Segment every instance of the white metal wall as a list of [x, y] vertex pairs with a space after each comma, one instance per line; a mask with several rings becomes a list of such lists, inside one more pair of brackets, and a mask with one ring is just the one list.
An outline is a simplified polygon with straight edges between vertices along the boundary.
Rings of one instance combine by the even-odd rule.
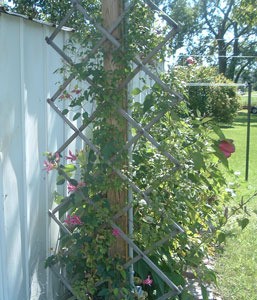
[[[50, 150], [54, 151], [63, 143], [67, 130], [60, 119], [46, 103], [46, 99], [57, 89], [58, 75], [53, 73], [61, 63], [60, 57], [45, 41], [45, 36], [49, 36], [52, 28], [20, 17], [1, 14], [0, 19], [0, 300], [47, 300], [56, 299], [57, 291], [53, 291], [54, 284], [49, 271], [44, 269], [44, 262], [54, 244], [56, 236], [50, 236], [48, 208], [52, 206], [51, 199], [51, 194], [54, 188], [54, 180], [42, 170], [44, 161], [43, 152]], [[57, 39], [61, 46], [68, 33], [63, 31]], [[53, 240], [53, 245], [49, 241]]]

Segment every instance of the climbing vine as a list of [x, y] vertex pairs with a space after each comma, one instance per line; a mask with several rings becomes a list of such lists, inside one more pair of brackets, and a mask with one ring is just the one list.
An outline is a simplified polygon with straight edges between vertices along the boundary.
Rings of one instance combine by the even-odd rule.
[[[68, 149], [66, 154], [57, 152], [46, 154], [45, 167], [46, 172], [57, 172], [57, 185], [64, 185], [68, 188], [65, 194], [55, 192], [55, 202], [62, 205], [58, 215], [62, 223], [59, 250], [47, 259], [46, 266], [51, 267], [58, 265], [63, 271], [71, 286], [71, 292], [79, 299], [156, 299], [168, 291], [169, 287], [164, 283], [158, 273], [152, 271], [148, 264], [139, 259], [134, 264], [134, 277], [131, 281], [128, 257], [122, 253], [112, 252], [113, 245], [123, 238], [125, 232], [133, 242], [146, 251], [151, 259], [175, 284], [184, 288], [183, 295], [188, 297], [187, 284], [184, 274], [190, 267], [204, 281], [214, 281], [214, 274], [204, 268], [203, 259], [212, 250], [212, 246], [219, 241], [219, 229], [226, 221], [224, 214], [224, 205], [230, 196], [226, 191], [226, 182], [219, 166], [228, 164], [223, 145], [227, 139], [210, 118], [201, 118], [191, 117], [191, 113], [182, 95], [176, 91], [182, 91], [183, 84], [178, 77], [175, 85], [171, 74], [161, 72], [165, 48], [152, 57], [148, 67], [161, 81], [153, 83], [146, 75], [139, 76], [138, 85], [129, 90], [126, 80], [134, 70], [138, 60], [144, 60], [152, 49], [157, 46], [166, 29], [161, 30], [154, 21], [156, 12], [149, 9], [139, 0], [125, 22], [121, 24], [120, 30], [124, 32], [125, 41], [116, 47], [110, 46], [106, 41], [96, 48], [99, 35], [92, 24], [85, 24], [85, 30], [74, 34], [65, 50], [76, 62], [65, 66], [60, 71], [66, 78], [72, 74], [74, 79], [56, 100], [59, 104], [63, 118], [69, 118], [74, 122], [78, 122], [88, 129], [85, 146], [74, 150]], [[133, 232], [127, 233], [123, 227], [112, 225], [133, 206]], [[132, 201], [125, 208], [120, 205], [113, 205], [110, 194], [125, 195], [125, 200], [131, 187], [134, 191]], [[105, 69], [105, 59], [110, 53], [115, 68]], [[127, 120], [129, 121], [132, 144], [127, 136]], [[88, 102], [97, 108], [91, 115], [88, 109]], [[172, 93], [162, 86], [176, 88]], [[132, 114], [126, 114], [129, 108]], [[97, 12], [96, 20], [100, 20]]]

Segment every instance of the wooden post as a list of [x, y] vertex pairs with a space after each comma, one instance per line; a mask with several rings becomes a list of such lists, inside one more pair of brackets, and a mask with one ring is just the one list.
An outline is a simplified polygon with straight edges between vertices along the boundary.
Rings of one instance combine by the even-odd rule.
[[[127, 99], [125, 91], [118, 91], [116, 90], [120, 82], [116, 82], [116, 86], [109, 87], [116, 92], [110, 91], [110, 97], [113, 97], [110, 102], [110, 107], [113, 100], [116, 102], [110, 110], [110, 114], [107, 123], [115, 128], [114, 135], [110, 134], [110, 138], [114, 139], [124, 144], [127, 139], [127, 126], [126, 122], [117, 112], [117, 106], [127, 110]], [[123, 10], [123, 0], [102, 0], [102, 10], [103, 26], [107, 29], [111, 28], [113, 24], [121, 14]], [[120, 63], [114, 62], [114, 47], [110, 42], [106, 42], [105, 47], [104, 68], [108, 75], [109, 80], [113, 85], [113, 75], [115, 72], [123, 67]], [[118, 210], [124, 207], [127, 202], [127, 191], [126, 187], [118, 188], [113, 185], [107, 193], [107, 198], [109, 199], [111, 207]], [[115, 242], [111, 247], [109, 255], [113, 257], [118, 256], [126, 259], [127, 257], [128, 248], [126, 242], [118, 236]], [[119, 219], [114, 222], [127, 234], [127, 216], [123, 214]], [[111, 34], [120, 42], [122, 42], [123, 34], [121, 25]], [[127, 161], [123, 161], [119, 162], [118, 168], [122, 169], [126, 168]], [[117, 175], [111, 174], [111, 179], [114, 183], [117, 178]], [[119, 95], [119, 97], [115, 97], [115, 93]]]

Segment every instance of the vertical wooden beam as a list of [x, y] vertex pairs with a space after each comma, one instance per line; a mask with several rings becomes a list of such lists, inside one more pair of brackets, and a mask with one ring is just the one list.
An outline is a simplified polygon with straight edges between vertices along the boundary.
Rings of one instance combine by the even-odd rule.
[[[117, 88], [120, 82], [116, 82], [116, 86], [113, 87], [113, 82], [115, 82], [114, 73], [122, 69], [124, 66], [115, 60], [114, 54], [115, 48], [110, 42], [106, 42], [105, 47], [104, 68], [108, 75], [109, 80], [112, 85], [110, 89], [114, 88], [116, 95], [111, 90], [108, 93], [112, 99], [110, 99], [110, 106], [114, 101], [113, 109], [110, 108], [110, 114], [106, 124], [113, 126], [114, 130], [113, 135], [110, 133], [110, 139], [114, 139], [121, 143], [120, 148], [127, 141], [127, 126], [126, 121], [117, 114], [117, 106], [126, 110], [127, 110], [126, 90], [118, 92], [119, 96], [117, 98]], [[122, 13], [123, 9], [123, 0], [102, 0], [102, 14], [103, 24], [106, 29], [110, 29], [112, 25]], [[127, 188], [123, 186], [117, 188], [114, 183], [112, 187], [107, 191], [107, 198], [109, 199], [111, 207], [116, 210], [119, 210], [125, 206], [127, 202]], [[110, 255], [113, 257], [118, 256], [126, 259], [127, 257], [128, 247], [125, 241], [121, 238], [117, 237], [110, 249]], [[127, 216], [123, 214], [116, 222], [119, 227], [127, 234]], [[123, 34], [121, 25], [111, 34], [122, 44]], [[121, 160], [119, 164], [118, 168], [122, 169], [126, 168], [127, 161]], [[110, 174], [111, 180], [115, 183], [117, 175]]]

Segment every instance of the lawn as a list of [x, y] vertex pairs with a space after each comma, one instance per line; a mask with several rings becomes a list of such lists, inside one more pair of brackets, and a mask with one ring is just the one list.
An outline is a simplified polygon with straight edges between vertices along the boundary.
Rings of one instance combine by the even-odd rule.
[[[245, 91], [247, 92], [243, 93], [245, 94], [241, 96], [241, 99], [240, 104], [243, 106], [248, 104], [248, 90]], [[254, 90], [251, 94], [251, 104], [257, 106], [257, 92], [255, 91]]]
[[[246, 164], [246, 154], [247, 132], [247, 121], [248, 117], [247, 114], [247, 110], [243, 110], [239, 111], [238, 115], [235, 121], [231, 127], [222, 129], [227, 138], [233, 139], [236, 147], [236, 152], [229, 159], [229, 165], [232, 170], [241, 172], [241, 178], [243, 179], [245, 178]], [[255, 184], [255, 180], [257, 173], [257, 115], [251, 114], [250, 119], [250, 146], [249, 159], [248, 180], [250, 185]]]
[[[238, 226], [237, 217], [232, 217], [225, 230], [231, 235], [227, 239], [224, 245], [223, 251], [217, 259], [215, 268], [218, 275], [218, 287], [223, 300], [257, 300], [257, 240], [256, 236], [257, 228], [257, 197], [253, 197], [253, 199], [247, 204], [246, 211], [242, 212], [241, 217], [246, 217], [251, 221], [243, 230]], [[232, 127], [222, 129], [226, 137], [233, 139], [236, 147], [236, 151], [229, 159], [229, 165], [232, 171], [240, 172], [239, 178], [241, 183], [236, 197], [228, 206], [232, 207], [239, 204], [242, 198], [246, 200], [257, 191], [257, 184], [256, 180], [257, 176], [257, 115], [251, 115], [250, 132], [250, 144], [249, 165], [248, 182], [245, 181], [246, 157], [247, 120], [247, 111], [243, 110], [238, 113], [238, 116]]]

